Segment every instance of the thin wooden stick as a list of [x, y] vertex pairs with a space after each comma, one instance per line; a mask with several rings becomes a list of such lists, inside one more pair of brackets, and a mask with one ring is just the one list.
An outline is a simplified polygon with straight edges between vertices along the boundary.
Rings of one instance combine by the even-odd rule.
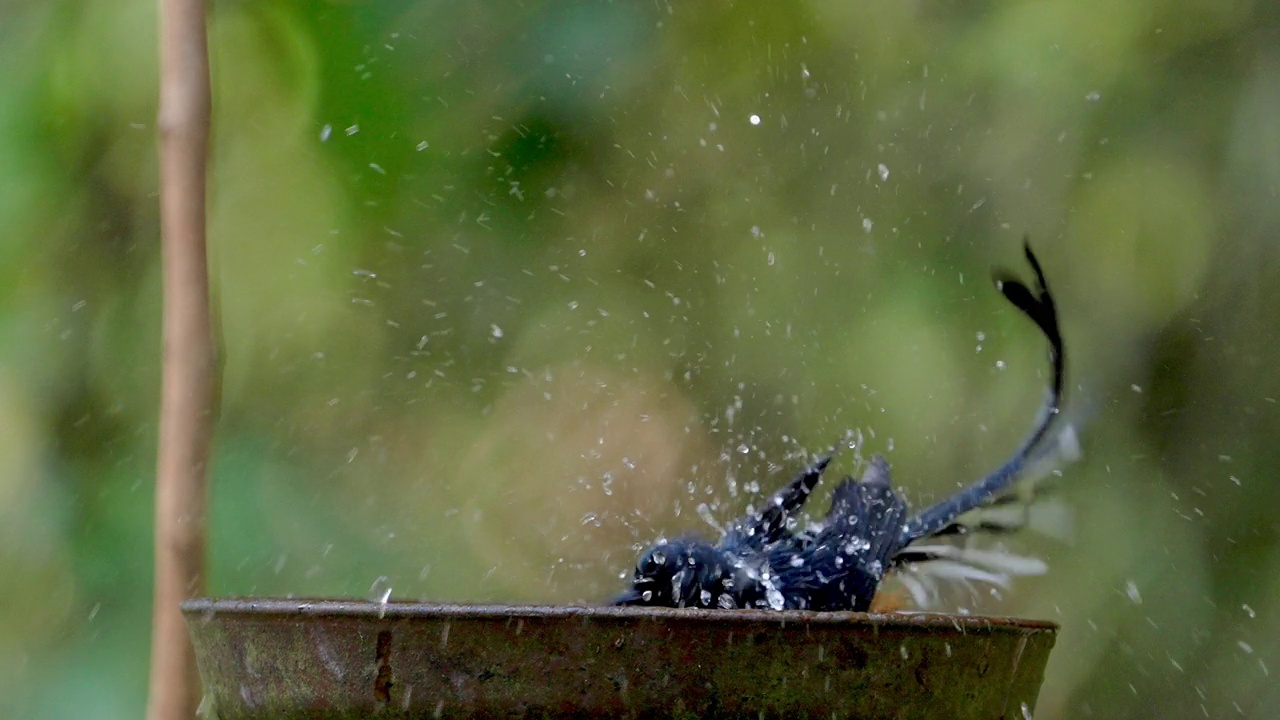
[[211, 108], [205, 4], [203, 0], [159, 0], [160, 65], [159, 138], [161, 243], [163, 283], [163, 361], [155, 513], [155, 580], [148, 720], [188, 720], [194, 717], [200, 698], [194, 655], [179, 607], [181, 600], [204, 593], [206, 480], [215, 416], [217, 370], [210, 319], [205, 227], [206, 170]]

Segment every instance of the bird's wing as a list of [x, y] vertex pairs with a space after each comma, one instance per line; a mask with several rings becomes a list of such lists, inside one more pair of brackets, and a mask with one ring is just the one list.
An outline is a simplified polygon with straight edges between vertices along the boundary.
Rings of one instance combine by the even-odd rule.
[[876, 455], [861, 479], [847, 478], [834, 492], [832, 506], [822, 528], [801, 547], [782, 545], [769, 551], [769, 567], [775, 576], [784, 597], [805, 599], [788, 605], [818, 610], [866, 610], [883, 575], [890, 566], [892, 557], [899, 549], [899, 540], [907, 512], [907, 504], [892, 488], [888, 462]]
[[786, 520], [803, 506], [820, 480], [824, 471], [832, 458], [826, 455], [810, 465], [785, 486], [774, 493], [767, 499], [761, 509], [749, 511], [747, 515], [732, 522], [727, 528], [722, 547], [729, 552], [760, 551], [787, 538], [790, 534], [786, 527]]

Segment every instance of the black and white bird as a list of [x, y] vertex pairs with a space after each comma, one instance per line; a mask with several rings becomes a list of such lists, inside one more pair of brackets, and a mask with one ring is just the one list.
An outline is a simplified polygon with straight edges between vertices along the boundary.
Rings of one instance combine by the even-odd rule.
[[[789, 522], [810, 497], [832, 457], [821, 457], [754, 511], [728, 525], [718, 546], [694, 537], [660, 542], [641, 556], [629, 587], [614, 604], [668, 607], [794, 609], [822, 611], [868, 611], [886, 574], [898, 575], [918, 604], [934, 591], [933, 578], [1001, 584], [1011, 575], [1038, 574], [1045, 569], [1039, 560], [960, 546], [949, 541], [974, 533], [999, 534], [1017, 529], [1028, 519], [1013, 484], [1049, 455], [1073, 455], [1075, 439], [1071, 427], [1058, 428], [1064, 394], [1065, 356], [1055, 305], [1039, 263], [1027, 244], [1024, 252], [1036, 278], [1030, 288], [1007, 273], [995, 273], [996, 287], [1011, 304], [1036, 323], [1048, 341], [1051, 376], [1049, 392], [1031, 433], [1001, 467], [946, 499], [914, 514], [892, 485], [889, 465], [882, 456], [874, 456], [860, 478], [847, 478], [834, 490], [831, 508], [820, 526], [794, 533]], [[918, 572], [932, 566], [937, 572]]]

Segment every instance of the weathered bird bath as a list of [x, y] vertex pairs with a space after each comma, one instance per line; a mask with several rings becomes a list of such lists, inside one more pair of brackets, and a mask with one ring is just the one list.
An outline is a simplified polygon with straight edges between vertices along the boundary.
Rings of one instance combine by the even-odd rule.
[[925, 718], [1021, 720], [1032, 713], [1057, 627], [1047, 622], [949, 615], [676, 610], [644, 608], [437, 605], [418, 603], [245, 598], [192, 600], [183, 604], [205, 687], [206, 699], [221, 720], [280, 719], [546, 717], [669, 718]]

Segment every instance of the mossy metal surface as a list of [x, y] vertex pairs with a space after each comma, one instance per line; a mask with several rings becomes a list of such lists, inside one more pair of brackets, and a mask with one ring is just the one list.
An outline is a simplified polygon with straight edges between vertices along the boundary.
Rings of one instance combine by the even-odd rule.
[[484, 606], [259, 599], [197, 599], [183, 605], [194, 640], [207, 697], [221, 720], [366, 718], [585, 717], [636, 718], [940, 718], [984, 720], [1030, 716], [1057, 629], [1053, 623], [950, 615], [681, 610], [603, 607]]

